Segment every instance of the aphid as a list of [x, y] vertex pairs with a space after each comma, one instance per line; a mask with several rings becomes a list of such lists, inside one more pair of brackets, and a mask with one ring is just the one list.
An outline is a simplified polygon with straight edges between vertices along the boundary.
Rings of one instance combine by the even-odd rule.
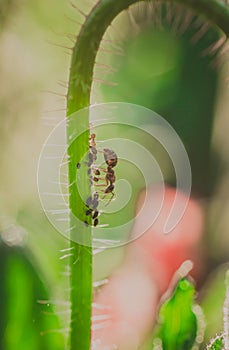
[[92, 134], [90, 140], [90, 153], [93, 160], [94, 163], [97, 159], [97, 152], [95, 138], [96, 135], [94, 134]]
[[93, 171], [96, 176], [93, 177], [93, 181], [96, 182], [98, 182], [100, 180], [98, 176], [100, 175], [100, 171], [97, 169], [93, 169]]
[[99, 196], [98, 192], [95, 192], [94, 195], [94, 200], [98, 200]]
[[91, 146], [90, 147], [90, 152], [92, 155], [94, 162], [97, 160], [97, 149], [95, 147]]
[[97, 154], [97, 150], [94, 146], [90, 146], [90, 149], [93, 154]]
[[92, 195], [94, 196], [89, 196], [86, 201], [86, 206], [89, 208], [86, 211], [86, 216], [92, 215], [91, 216], [93, 220], [96, 220], [96, 225], [95, 225], [93, 221], [93, 224], [94, 226], [97, 226], [98, 222], [98, 219], [97, 218], [99, 214], [98, 208], [99, 200], [99, 196], [98, 192], [96, 192]]
[[87, 228], [89, 225], [89, 224], [85, 219], [84, 223]]
[[98, 192], [95, 192], [93, 196], [94, 197], [90, 196], [88, 197], [86, 201], [86, 205], [89, 209], [89, 207], [91, 208], [96, 206], [97, 205], [98, 207], [98, 202], [99, 196]]
[[90, 206], [92, 202], [92, 196], [89, 196], [86, 201], [86, 206], [89, 207], [90, 207]]
[[80, 169], [81, 165], [80, 163], [77, 163], [77, 167], [76, 165], [77, 169]]
[[90, 167], [91, 167], [92, 163], [93, 165], [94, 157], [93, 159], [93, 154], [89, 152], [88, 155], [88, 159], [87, 166]]
[[[93, 185], [93, 182], [98, 182], [99, 180], [98, 176], [100, 175], [100, 171], [97, 169], [92, 169], [92, 164], [96, 161], [97, 157], [97, 153], [96, 144], [95, 140], [96, 134], [92, 133], [90, 136], [90, 149], [88, 153], [88, 162], [86, 163], [88, 167], [88, 173], [90, 181], [90, 184]], [[98, 225], [98, 218], [97, 218], [99, 214], [98, 210], [99, 200], [99, 196], [97, 192], [96, 192], [91, 196], [90, 196], [86, 199], [86, 203], [85, 203], [88, 209], [86, 211], [86, 216], [91, 216], [93, 221], [93, 225], [96, 226]], [[95, 175], [96, 176], [91, 176], [92, 170]], [[89, 222], [85, 221], [85, 224]]]
[[95, 175], [99, 176], [100, 174], [100, 173], [99, 169], [94, 169], [93, 171]]
[[95, 228], [98, 224], [99, 222], [97, 217], [94, 221], [93, 225], [94, 225]]
[[99, 214], [98, 210], [95, 210], [93, 216], [92, 214], [92, 219], [96, 219], [97, 218]]
[[96, 210], [98, 206], [99, 202], [99, 200], [98, 202], [99, 196], [97, 192], [94, 194], [94, 197], [91, 202], [90, 207], [94, 210]]
[[91, 147], [90, 150], [91, 152], [89, 153], [93, 156], [92, 157], [94, 163], [97, 159], [97, 150], [93, 147]]
[[95, 140], [96, 134], [92, 133], [90, 136], [90, 150], [88, 154], [88, 159], [87, 166], [90, 168], [92, 165], [97, 159], [97, 153], [96, 144]]
[[93, 210], [91, 208], [86, 211], [86, 216], [88, 216], [92, 214]]

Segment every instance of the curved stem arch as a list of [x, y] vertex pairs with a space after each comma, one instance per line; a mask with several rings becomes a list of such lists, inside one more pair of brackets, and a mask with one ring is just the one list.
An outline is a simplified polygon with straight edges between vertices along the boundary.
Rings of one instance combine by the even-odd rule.
[[[88, 15], [82, 27], [73, 50], [72, 60], [70, 72], [70, 77], [68, 95], [68, 107], [67, 114], [69, 115], [82, 108], [89, 106], [90, 93], [93, 75], [94, 62], [103, 36], [111, 23], [121, 12], [137, 2], [150, 1], [148, 0], [100, 0]], [[229, 37], [229, 6], [225, 4], [222, 0], [169, 0], [169, 2], [176, 2], [186, 5], [198, 13], [204, 16], [210, 21], [217, 26]]]

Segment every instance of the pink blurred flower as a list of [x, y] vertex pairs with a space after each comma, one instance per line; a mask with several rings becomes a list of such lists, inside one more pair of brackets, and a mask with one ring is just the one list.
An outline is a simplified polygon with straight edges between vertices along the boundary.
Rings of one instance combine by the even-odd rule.
[[[163, 234], [163, 228], [175, 198], [176, 189], [166, 187], [161, 211], [153, 225], [139, 238], [127, 246], [125, 260], [122, 266], [109, 278], [109, 282], [96, 297], [95, 303], [104, 309], [93, 309], [93, 321], [92, 342], [94, 349], [105, 350], [115, 349], [124, 350], [132, 350], [137, 349], [154, 325], [160, 298], [168, 287], [175, 272], [184, 261], [190, 258], [194, 263], [194, 275], [197, 279], [202, 273], [203, 264], [201, 253], [201, 242], [204, 230], [204, 211], [197, 200], [190, 198], [184, 215], [172, 231], [168, 235]], [[161, 188], [149, 188], [153, 204], [161, 198]], [[183, 205], [187, 195], [177, 191], [178, 204]], [[144, 215], [136, 218], [133, 231], [141, 227], [141, 220], [144, 220]], [[144, 200], [144, 192], [141, 192], [137, 206], [138, 211]], [[147, 205], [146, 215], [150, 215], [150, 204]]]

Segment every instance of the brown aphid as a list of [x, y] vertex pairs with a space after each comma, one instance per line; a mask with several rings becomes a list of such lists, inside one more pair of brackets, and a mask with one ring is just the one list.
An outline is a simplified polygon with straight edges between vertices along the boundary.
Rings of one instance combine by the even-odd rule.
[[98, 218], [96, 218], [93, 223], [94, 227], [96, 227], [97, 226], [99, 222]]
[[98, 210], [95, 210], [92, 216], [92, 219], [96, 219], [97, 218], [99, 214]]
[[100, 174], [100, 173], [99, 169], [94, 169], [93, 171], [95, 175], [99, 176]]

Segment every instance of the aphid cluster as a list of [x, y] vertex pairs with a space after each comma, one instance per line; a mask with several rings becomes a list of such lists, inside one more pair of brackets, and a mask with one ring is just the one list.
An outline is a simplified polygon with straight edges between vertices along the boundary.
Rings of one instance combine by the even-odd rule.
[[[108, 194], [112, 195], [106, 205], [108, 205], [114, 196], [114, 185], [116, 177], [115, 178], [115, 173], [113, 169], [117, 164], [118, 160], [116, 153], [111, 149], [105, 148], [101, 151], [104, 155], [104, 159], [107, 165], [107, 168], [100, 168], [95, 165], [97, 159], [97, 155], [98, 151], [96, 147], [95, 137], [97, 137], [93, 132], [90, 136], [90, 149], [88, 155], [88, 159], [87, 163], [88, 169], [88, 174], [90, 177], [90, 183], [95, 187], [106, 187], [102, 190], [99, 190], [104, 193], [103, 200]], [[99, 214], [98, 208], [99, 202], [99, 191], [96, 191], [95, 193], [89, 197], [87, 199], [85, 204], [87, 208], [86, 212], [86, 216], [91, 216], [93, 222], [93, 226], [96, 227], [99, 222], [98, 218]], [[101, 178], [101, 172], [105, 172], [105, 178]], [[105, 179], [105, 185], [99, 182]], [[88, 221], [86, 220], [84, 225], [88, 225]]]
[[[87, 202], [86, 200], [86, 205], [88, 209], [86, 211], [86, 216], [91, 216], [93, 220], [93, 225], [95, 228], [98, 224], [98, 217], [99, 213], [98, 211], [99, 197], [98, 192], [95, 192], [93, 195], [93, 196], [88, 197]], [[88, 223], [89, 222], [85, 221], [85, 224], [88, 225]]]
[[88, 155], [88, 162], [87, 164], [89, 169], [87, 170], [91, 170], [91, 167], [93, 163], [97, 160], [97, 152], [95, 139], [96, 135], [93, 133], [92, 135], [91, 133], [90, 140], [90, 149]]

